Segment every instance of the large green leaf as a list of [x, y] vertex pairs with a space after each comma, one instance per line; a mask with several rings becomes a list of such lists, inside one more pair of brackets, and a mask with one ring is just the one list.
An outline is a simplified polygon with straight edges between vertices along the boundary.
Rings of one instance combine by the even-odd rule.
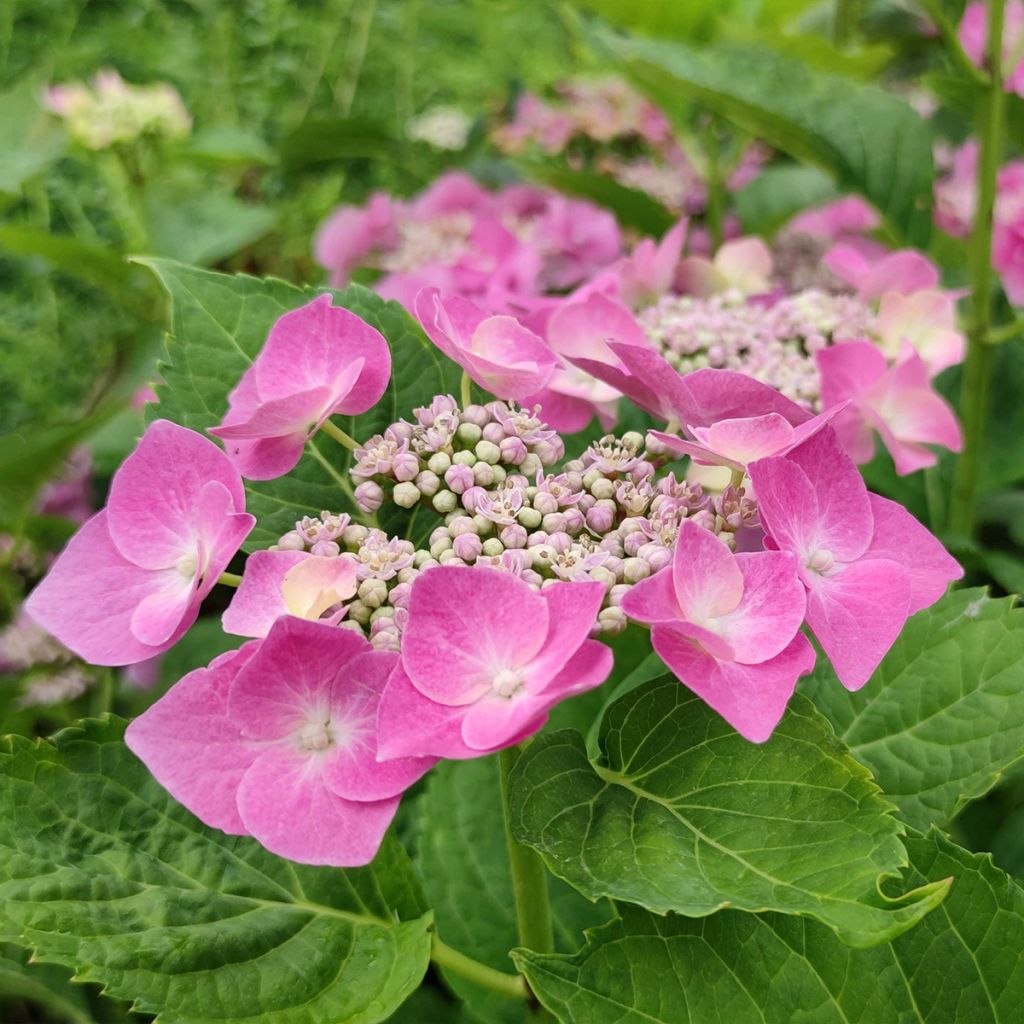
[[772, 910], [817, 917], [852, 945], [868, 945], [888, 939], [913, 925], [942, 900], [947, 886], [939, 882], [890, 899], [879, 886], [907, 864], [899, 824], [864, 768], [855, 762], [807, 700], [797, 696], [768, 744], [754, 745], [745, 740], [696, 697], [669, 676], [626, 693], [604, 713], [597, 759], [588, 761], [583, 738], [572, 732], [555, 732], [532, 743], [514, 768], [511, 817], [515, 836], [540, 850], [551, 870], [591, 898], [608, 897], [635, 903], [654, 911], [703, 916], [728, 906], [751, 911]]
[[[426, 792], [420, 803], [421, 826], [417, 859], [429, 904], [433, 908], [439, 936], [452, 947], [498, 970], [513, 973], [510, 950], [518, 944], [513, 892], [504, 829], [497, 756], [469, 761], [445, 761], [429, 775]], [[548, 880], [558, 949], [573, 950], [580, 944], [584, 929], [608, 919], [608, 905], [594, 906], [558, 879]], [[458, 976], [446, 973], [448, 983], [485, 1024], [528, 1021], [529, 1008], [517, 1001], [494, 994]]]
[[679, 43], [624, 37], [604, 30], [593, 34], [600, 47], [609, 49], [632, 79], [671, 114], [682, 98], [694, 101], [801, 161], [822, 167], [834, 176], [840, 189], [860, 192], [878, 208], [898, 237], [909, 244], [925, 246], [931, 230], [930, 210], [933, 173], [930, 132], [924, 121], [904, 102], [880, 88], [812, 70], [792, 58], [762, 48], [719, 45], [697, 49]]
[[62, 124], [44, 111], [40, 102], [42, 88], [40, 84], [26, 78], [16, 87], [0, 95], [0, 193], [17, 193], [23, 184], [61, 156], [67, 144], [67, 136]]
[[850, 949], [819, 923], [777, 914], [756, 915], [725, 911], [700, 921], [671, 915], [660, 919], [638, 908], [621, 905], [621, 918], [589, 933], [586, 945], [575, 955], [540, 955], [520, 949], [514, 956], [540, 999], [562, 1021], [574, 1024], [640, 1024], [727, 1021], [731, 1024], [798, 1021], [802, 1024], [1010, 1024], [1018, 1019], [1024, 996], [1024, 892], [982, 856], [970, 854], [937, 834], [910, 837], [911, 879], [920, 884], [953, 875], [954, 884], [945, 904], [918, 926], [890, 943], [866, 949]]
[[855, 757], [867, 766], [906, 820], [918, 827], [947, 824], [964, 803], [984, 794], [1024, 752], [1024, 610], [1015, 607], [1015, 598], [991, 599], [983, 589], [953, 591], [936, 604], [912, 618], [867, 685], [855, 694], [845, 691], [824, 658], [804, 688], [830, 720]]
[[791, 164], [783, 164], [766, 168], [734, 196], [736, 207], [744, 233], [770, 235], [798, 212], [836, 198], [838, 193], [832, 180], [817, 168]]
[[[150, 417], [166, 417], [202, 433], [219, 422], [227, 406], [227, 395], [260, 350], [275, 319], [313, 299], [316, 290], [298, 288], [279, 280], [217, 274], [160, 258], [139, 261], [152, 268], [172, 298], [171, 331], [167, 341], [167, 362], [160, 367], [165, 384], [156, 387], [160, 402], [149, 410]], [[335, 418], [344, 431], [363, 441], [440, 393], [458, 393], [460, 370], [430, 343], [421, 329], [397, 303], [386, 302], [364, 287], [354, 285], [334, 293], [335, 301], [359, 315], [387, 337], [392, 350], [392, 376], [386, 393], [373, 409], [359, 417]], [[271, 545], [303, 515], [318, 515], [322, 509], [355, 512], [349, 475], [350, 452], [322, 434], [311, 441], [299, 465], [288, 475], [271, 481], [246, 481], [248, 508], [259, 521], [246, 543], [247, 551]], [[381, 523], [393, 532], [409, 531], [413, 522], [416, 536], [429, 531], [433, 517], [416, 509], [415, 518], [403, 513]]]
[[0, 938], [34, 949], [39, 960], [75, 967], [78, 980], [101, 982], [110, 995], [133, 1000], [136, 1010], [158, 1014], [162, 1024], [243, 1021], [265, 1024], [332, 1024], [383, 1021], [420, 982], [429, 960], [431, 916], [424, 909], [407, 859], [396, 843], [387, 843], [371, 867], [346, 871], [300, 866], [273, 856], [249, 838], [230, 837], [202, 825], [163, 790], [122, 743], [123, 723], [109, 719], [62, 732], [52, 743], [9, 737], [0, 756]]

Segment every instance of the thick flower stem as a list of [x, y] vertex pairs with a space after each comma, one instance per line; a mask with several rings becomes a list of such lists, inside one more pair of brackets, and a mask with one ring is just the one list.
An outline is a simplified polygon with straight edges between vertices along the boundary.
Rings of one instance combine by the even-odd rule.
[[225, 571], [220, 574], [217, 581], [219, 584], [235, 588], [239, 587], [242, 580], [241, 575]]
[[472, 404], [471, 389], [472, 381], [468, 374], [463, 371], [460, 384], [460, 400], [463, 411]]
[[1001, 64], [1002, 36], [1005, 0], [989, 0], [987, 49], [989, 69], [989, 83], [979, 109], [978, 134], [982, 143], [976, 182], [977, 198], [974, 227], [970, 241], [971, 313], [968, 331], [968, 345], [962, 380], [961, 407], [965, 447], [956, 465], [950, 511], [950, 528], [960, 534], [971, 536], [974, 528], [979, 474], [993, 354], [988, 338], [991, 320], [992, 244], [993, 218], [1002, 129], [1004, 99]]
[[520, 944], [534, 952], [549, 953], [554, 951], [553, 930], [547, 884], [547, 873], [540, 856], [532, 849], [517, 842], [512, 835], [509, 802], [509, 776], [522, 750], [520, 745], [500, 750], [500, 777], [506, 836], [511, 870]]
[[349, 450], [354, 451], [359, 446], [357, 441], [328, 419], [323, 422], [321, 429], [330, 437]]
[[524, 979], [521, 975], [513, 975], [494, 969], [471, 958], [448, 946], [435, 934], [432, 940], [431, 958], [435, 964], [454, 974], [508, 998], [524, 1000], [529, 998], [530, 994]]

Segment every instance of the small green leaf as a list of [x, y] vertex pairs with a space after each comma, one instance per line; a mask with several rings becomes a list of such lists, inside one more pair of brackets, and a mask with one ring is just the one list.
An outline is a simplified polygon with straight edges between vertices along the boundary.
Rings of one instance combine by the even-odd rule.
[[[508, 973], [515, 971], [509, 951], [518, 944], [513, 892], [507, 852], [496, 756], [469, 761], [446, 761], [437, 766], [428, 777], [426, 793], [420, 804], [420, 833], [417, 858], [429, 904], [434, 910], [438, 934], [447, 944], [489, 966]], [[584, 929], [608, 919], [607, 906], [595, 907], [558, 879], [549, 879], [557, 947], [566, 950], [578, 948]], [[529, 1007], [494, 994], [458, 976], [445, 973], [448, 984], [482, 1020], [490, 1024], [528, 1021]]]
[[728, 906], [750, 911], [772, 910], [813, 917], [831, 926], [848, 944], [862, 946], [884, 941], [906, 930], [941, 902], [947, 888], [941, 881], [890, 899], [880, 886], [907, 865], [901, 826], [864, 769], [848, 753], [807, 700], [797, 696], [769, 742], [759, 746], [746, 741], [695, 696], [669, 676], [628, 693], [606, 710], [599, 735], [600, 757], [589, 762], [582, 737], [573, 732], [556, 732], [532, 742], [513, 771], [511, 816], [515, 837], [541, 851], [550, 869], [592, 899], [606, 897], [635, 903], [654, 911], [703, 916]]
[[776, 914], [753, 915], [727, 911], [699, 920], [670, 915], [660, 919], [636, 907], [620, 906], [621, 918], [589, 933], [586, 945], [575, 955], [541, 955], [520, 949], [513, 955], [541, 1002], [567, 1024], [679, 1024], [683, 1022], [726, 1021], [733, 1024], [795, 1021], [806, 1024], [1007, 1024], [1017, 1021], [1024, 996], [1024, 892], [991, 864], [987, 856], [972, 855], [936, 833], [908, 838], [912, 881], [919, 885], [953, 876], [953, 887], [942, 907], [915, 928], [890, 943], [862, 950], [844, 946], [828, 929], [812, 921]]
[[[227, 407], [227, 395], [262, 348], [271, 326], [281, 315], [310, 301], [319, 291], [301, 289], [280, 280], [218, 274], [168, 260], [147, 258], [137, 261], [151, 268], [171, 296], [171, 330], [167, 340], [167, 361], [160, 369], [165, 383], [157, 387], [159, 403], [148, 408], [150, 418], [168, 418], [201, 433], [220, 422]], [[340, 427], [358, 440], [367, 439], [440, 393], [459, 394], [460, 369], [431, 344], [420, 328], [396, 302], [386, 302], [364, 287], [356, 285], [332, 293], [336, 302], [362, 317], [388, 339], [392, 354], [392, 376], [386, 393], [373, 409], [359, 417], [335, 418]], [[310, 441], [303, 459], [289, 475], [270, 481], [246, 481], [247, 507], [259, 521], [244, 545], [247, 551], [269, 546], [305, 515], [318, 516], [322, 510], [356, 512], [348, 470], [351, 460], [349, 451], [322, 434]], [[381, 525], [390, 531], [421, 539], [438, 520], [432, 512], [418, 508], [409, 513], [396, 509]]]
[[837, 198], [839, 194], [832, 180], [817, 168], [791, 164], [783, 164], [766, 168], [735, 195], [737, 212], [745, 233], [770, 236], [798, 212]]
[[901, 240], [916, 246], [926, 246], [931, 228], [930, 210], [933, 175], [931, 136], [926, 123], [904, 102], [880, 88], [810, 69], [791, 57], [760, 48], [719, 45], [697, 49], [679, 43], [624, 37], [605, 30], [592, 33], [599, 47], [610, 52], [637, 85], [672, 115], [682, 98], [696, 102], [800, 161], [816, 165], [834, 176], [840, 190], [856, 190], [874, 204]]
[[431, 915], [424, 909], [409, 862], [395, 842], [387, 842], [371, 867], [345, 871], [301, 866], [273, 856], [249, 838], [230, 837], [202, 825], [164, 791], [122, 742], [123, 723], [109, 718], [60, 733], [52, 743], [9, 737], [0, 756], [0, 938], [35, 950], [37, 959], [76, 968], [78, 980], [100, 982], [109, 995], [134, 1000], [133, 1009], [158, 1015], [162, 1024], [246, 1022], [265, 1024], [367, 1024], [383, 1020], [419, 985], [429, 958]]
[[803, 684], [804, 690], [830, 719], [840, 737], [858, 760], [867, 766], [909, 823], [921, 828], [947, 825], [963, 804], [988, 792], [1005, 770], [1024, 755], [1024, 702], [1021, 698], [1022, 664], [1024, 660], [1024, 609], [1016, 608], [1014, 598], [991, 599], [983, 589], [953, 591], [933, 606], [912, 618], [865, 688], [851, 694], [839, 684], [829, 663], [822, 658], [813, 676]]

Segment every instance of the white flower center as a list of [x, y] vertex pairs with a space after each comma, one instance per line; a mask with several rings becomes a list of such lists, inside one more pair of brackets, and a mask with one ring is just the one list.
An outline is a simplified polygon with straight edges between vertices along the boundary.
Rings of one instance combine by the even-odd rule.
[[818, 573], [825, 573], [833, 567], [835, 560], [833, 554], [827, 549], [819, 548], [813, 552], [807, 560], [806, 564], [809, 569]]
[[198, 566], [198, 556], [196, 552], [192, 552], [181, 556], [177, 561], [175, 566], [177, 570], [184, 578], [189, 579], [195, 576]]
[[506, 699], [512, 698], [521, 688], [523, 684], [523, 676], [520, 671], [510, 670], [502, 670], [495, 675], [492, 681], [492, 690], [496, 695]]
[[312, 721], [303, 726], [298, 735], [298, 743], [301, 750], [309, 752], [322, 752], [330, 747], [334, 739], [328, 721]]

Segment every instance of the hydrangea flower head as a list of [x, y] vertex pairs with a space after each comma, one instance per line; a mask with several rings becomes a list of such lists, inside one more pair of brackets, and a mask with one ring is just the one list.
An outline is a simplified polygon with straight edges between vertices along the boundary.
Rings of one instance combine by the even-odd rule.
[[336, 287], [346, 286], [353, 269], [365, 262], [371, 253], [393, 247], [398, 243], [397, 216], [392, 199], [385, 193], [377, 192], [371, 196], [365, 207], [343, 206], [334, 211], [319, 229], [314, 240], [314, 252], [317, 262], [330, 271], [330, 283]]
[[638, 621], [652, 625], [651, 644], [677, 677], [734, 726], [741, 735], [754, 742], [765, 742], [780, 719], [799, 677], [814, 668], [814, 650], [799, 630], [807, 606], [792, 554], [778, 551], [734, 554], [710, 532], [685, 519], [680, 525], [672, 565], [634, 585], [621, 601], [624, 613]]
[[381, 703], [378, 724], [378, 747], [382, 758], [428, 755], [456, 758], [475, 758], [515, 743], [541, 729], [550, 708], [560, 701], [601, 684], [611, 670], [611, 649], [590, 638], [606, 589], [597, 582], [550, 584], [538, 593], [519, 577], [490, 567], [440, 566], [419, 575], [413, 585], [402, 640], [401, 662], [392, 675]]
[[398, 806], [402, 792], [434, 764], [432, 758], [404, 758], [377, 763], [376, 716], [381, 694], [398, 656], [373, 650], [364, 638], [350, 631], [286, 616], [277, 621], [264, 641], [254, 641], [187, 675], [127, 728], [126, 743], [145, 763], [160, 783], [206, 824], [232, 834], [251, 835], [272, 852], [297, 862], [345, 867], [363, 865], [371, 861]]
[[932, 388], [928, 368], [916, 350], [906, 341], [901, 359], [891, 367], [878, 346], [866, 341], [850, 341], [816, 352], [816, 361], [821, 373], [822, 402], [827, 408], [848, 402], [835, 418], [834, 426], [848, 453], [860, 464], [870, 461], [874, 453], [874, 429], [878, 432], [892, 456], [898, 473], [907, 474], [936, 463], [936, 455], [927, 445], [937, 445], [958, 452], [963, 444], [960, 429], [953, 410]]
[[256, 522], [246, 511], [242, 481], [228, 458], [209, 439], [163, 419], [151, 424], [133, 452], [114, 475], [107, 505], [77, 532], [25, 604], [30, 615], [83, 659], [100, 665], [123, 665], [147, 660], [172, 646], [196, 620], [200, 605]]
[[748, 469], [757, 494], [761, 523], [773, 545], [796, 556], [798, 574], [807, 592], [807, 622], [830, 659], [842, 684], [853, 691], [865, 684], [901, 630], [908, 616], [934, 603], [963, 572], [938, 541], [900, 505], [868, 493], [862, 478], [833, 431], [825, 430], [787, 455], [754, 462]]
[[543, 340], [512, 317], [490, 315], [470, 301], [456, 296], [444, 300], [436, 288], [426, 288], [417, 295], [415, 306], [417, 316], [430, 338], [445, 355], [459, 364], [476, 383], [498, 397], [518, 400], [544, 389], [559, 361]]
[[391, 375], [391, 356], [388, 344], [379, 332], [349, 310], [334, 306], [329, 295], [322, 295], [307, 304], [280, 317], [272, 327], [264, 347], [228, 397], [229, 409], [221, 424], [209, 431], [225, 441], [227, 450], [243, 476], [252, 479], [271, 479], [287, 473], [300, 461], [305, 443], [332, 414], [353, 415], [367, 411], [382, 397]]

